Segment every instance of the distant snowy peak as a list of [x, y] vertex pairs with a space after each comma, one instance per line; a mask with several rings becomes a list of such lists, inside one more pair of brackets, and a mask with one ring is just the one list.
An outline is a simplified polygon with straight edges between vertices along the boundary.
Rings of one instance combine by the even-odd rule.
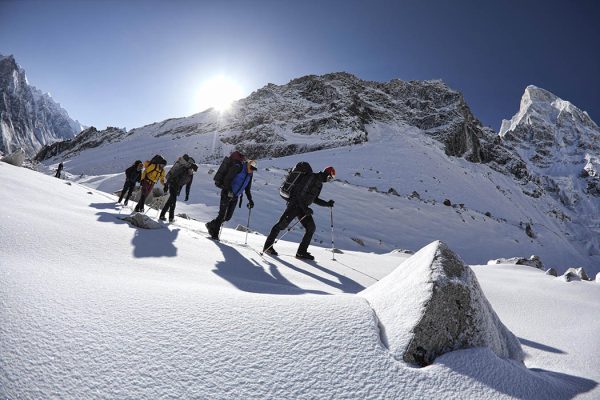
[[590, 254], [596, 254], [599, 250], [600, 219], [598, 218], [600, 206], [600, 129], [587, 113], [570, 103], [543, 89], [528, 85], [521, 100], [519, 112], [509, 121], [504, 120], [499, 134], [505, 146], [512, 148], [528, 163], [528, 168], [544, 191], [552, 195], [566, 207], [574, 212], [575, 218], [592, 232], [591, 241], [596, 243], [589, 246]]
[[[595, 138], [600, 129], [587, 113], [578, 108], [571, 103], [560, 98], [546, 90], [530, 85], [526, 89], [521, 99], [519, 112], [510, 120], [503, 120], [499, 134], [503, 137], [520, 140], [533, 140], [537, 139], [550, 140], [549, 133], [569, 133], [565, 135], [554, 135], [554, 141], [567, 140], [563, 144], [569, 145], [568, 141], [578, 139], [586, 140], [585, 135], [590, 134]], [[526, 127], [537, 128], [545, 128], [553, 132], [548, 132], [543, 129], [527, 131]]]
[[29, 155], [33, 155], [43, 146], [61, 140], [71, 138], [83, 129], [82, 125], [77, 121], [70, 118], [68, 113], [49, 95], [28, 84], [24, 69], [19, 66], [12, 55], [8, 56], [0, 56], [0, 152], [9, 153], [21, 148]]

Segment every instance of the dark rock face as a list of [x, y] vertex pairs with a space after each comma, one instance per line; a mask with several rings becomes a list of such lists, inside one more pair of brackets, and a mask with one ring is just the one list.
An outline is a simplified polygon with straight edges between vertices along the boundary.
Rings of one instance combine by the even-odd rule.
[[0, 55], [0, 152], [9, 153], [21, 148], [30, 156], [34, 155], [42, 146], [60, 140], [72, 138], [81, 130], [81, 126], [78, 122], [71, 119], [65, 110], [48, 95], [29, 85], [23, 69], [19, 67], [12, 56], [5, 57]]
[[74, 138], [69, 140], [57, 142], [44, 147], [35, 155], [34, 160], [39, 161], [43, 161], [58, 156], [65, 158], [82, 151], [86, 149], [97, 147], [103, 144], [119, 140], [125, 137], [127, 133], [121, 129], [110, 127], [103, 131], [99, 131], [94, 127], [90, 127], [82, 132]]
[[473, 272], [443, 243], [438, 241], [426, 246], [402, 264], [397, 269], [380, 281], [358, 294], [367, 299], [378, 318], [383, 342], [396, 359], [421, 366], [429, 365], [439, 356], [451, 351], [474, 347], [488, 347], [500, 357], [508, 358], [522, 362], [523, 354], [518, 340], [501, 322], [484, 295]]

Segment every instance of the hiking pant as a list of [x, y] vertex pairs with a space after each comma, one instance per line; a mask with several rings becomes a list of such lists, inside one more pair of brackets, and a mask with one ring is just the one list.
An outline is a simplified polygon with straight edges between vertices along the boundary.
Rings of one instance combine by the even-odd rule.
[[177, 184], [169, 185], [169, 197], [163, 208], [161, 212], [160, 217], [164, 217], [167, 211], [169, 211], [169, 219], [172, 220], [174, 219], [177, 197], [180, 191], [180, 189]]
[[61, 177], [61, 173], [63, 171], [60, 169], [59, 168], [56, 172], [55, 176], [56, 178], [60, 178]]
[[140, 199], [138, 203], [135, 208], [135, 211], [139, 212], [143, 212], [144, 210], [145, 200], [148, 195], [152, 190], [155, 183], [149, 180], [145, 179], [141, 182], [141, 190]]
[[222, 189], [221, 193], [220, 206], [218, 216], [213, 220], [208, 223], [217, 229], [220, 229], [222, 223], [231, 219], [236, 207], [239, 198], [235, 196], [233, 197], [228, 197], [229, 190]]
[[316, 228], [314, 221], [311, 215], [308, 215], [302, 219], [304, 214], [301, 208], [288, 202], [288, 206], [279, 220], [272, 228], [270, 233], [266, 240], [263, 248], [265, 249], [271, 246], [275, 241], [281, 230], [286, 229], [293, 219], [298, 217], [302, 220], [300, 222], [305, 229], [305, 233], [300, 244], [297, 253], [306, 253]]
[[[125, 203], [126, 205], [135, 187], [135, 181], [133, 182], [126, 180], [126, 181], [121, 192], [118, 202], [120, 203], [122, 200], [124, 196], [125, 198]], [[126, 197], [125, 195], [126, 191], [127, 193]]]

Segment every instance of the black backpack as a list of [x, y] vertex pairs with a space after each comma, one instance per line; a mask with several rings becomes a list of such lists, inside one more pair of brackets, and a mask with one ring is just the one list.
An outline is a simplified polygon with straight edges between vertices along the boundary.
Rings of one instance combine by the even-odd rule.
[[216, 186], [221, 189], [224, 189], [224, 182], [225, 178], [231, 167], [237, 163], [243, 162], [243, 155], [237, 151], [235, 151], [224, 158], [221, 163], [213, 178]]
[[166, 159], [165, 159], [160, 155], [156, 154], [150, 161], [150, 164], [162, 164], [166, 165], [167, 163]]
[[289, 172], [285, 179], [280, 188], [280, 195], [284, 200], [289, 201], [290, 198], [296, 184], [305, 176], [313, 173], [312, 168], [308, 162], [301, 161]]

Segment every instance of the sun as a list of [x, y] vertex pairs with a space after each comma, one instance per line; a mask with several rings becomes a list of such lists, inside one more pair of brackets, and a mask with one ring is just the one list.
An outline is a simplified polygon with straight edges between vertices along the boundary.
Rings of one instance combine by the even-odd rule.
[[209, 108], [213, 108], [220, 112], [226, 111], [231, 105], [233, 101], [240, 99], [243, 95], [243, 90], [234, 80], [224, 75], [219, 75], [205, 81], [200, 87], [199, 92], [199, 108], [201, 111]]

